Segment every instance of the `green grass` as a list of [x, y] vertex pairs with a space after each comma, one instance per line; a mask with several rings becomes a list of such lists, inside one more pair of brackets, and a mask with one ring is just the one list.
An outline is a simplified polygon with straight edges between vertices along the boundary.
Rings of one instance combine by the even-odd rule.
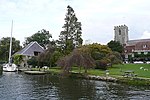
[[[125, 71], [131, 70], [134, 71], [134, 74], [137, 74], [138, 77], [146, 78], [150, 78], [150, 64], [122, 64], [118, 65], [113, 65], [113, 66], [108, 68], [109, 71], [109, 75], [112, 76], [122, 76], [123, 75]], [[105, 70], [92, 69], [88, 71], [89, 74], [96, 75], [105, 75]], [[144, 71], [144, 69], [148, 69], [148, 71]], [[143, 69], [140, 69], [140, 67], [143, 67]]]
[[[138, 77], [150, 78], [150, 65], [148, 64], [126, 64], [122, 65], [115, 65], [111, 68], [109, 68], [111, 76], [112, 75], [122, 75], [124, 71], [131, 70], [133, 70], [135, 74], [137, 74]], [[148, 71], [143, 70], [145, 69], [148, 69]], [[143, 69], [140, 69], [140, 67], [143, 67]]]
[[[150, 64], [121, 64], [119, 65], [113, 65], [113, 66], [108, 68], [107, 70], [109, 70], [109, 76], [113, 77], [118, 79], [118, 82], [132, 85], [148, 85], [149, 87], [150, 83]], [[105, 75], [106, 71], [105, 70], [95, 69], [89, 69], [87, 74], [90, 75], [103, 76], [107, 76]], [[71, 71], [72, 71], [72, 74], [70, 75], [77, 77], [84, 77], [84, 74], [78, 74], [80, 73], [84, 73], [85, 71], [82, 67], [81, 71], [78, 67], [73, 67]], [[45, 70], [47, 71], [54, 74], [60, 74], [62, 71], [63, 70], [59, 67], [52, 67], [50, 68]], [[122, 76], [125, 71], [127, 71], [130, 70], [134, 71], [134, 74], [137, 74], [137, 77], [133, 77], [127, 78]], [[34, 70], [38, 70], [40, 69], [36, 68], [31, 69]], [[144, 69], [148, 69], [148, 71], [144, 71]], [[140, 69], [140, 67], [143, 67], [143, 69]], [[44, 70], [45, 69], [41, 69], [39, 70]]]
[[[118, 65], [113, 65], [113, 66], [108, 68], [109, 72], [109, 75], [112, 76], [118, 76], [116, 77], [122, 76], [125, 71], [129, 70], [133, 70], [135, 75], [136, 73], [137, 75], [137, 77], [148, 78], [150, 78], [150, 64], [122, 64]], [[93, 75], [105, 76], [105, 70], [95, 69], [90, 69], [89, 71], [88, 69], [88, 74]], [[48, 70], [48, 71], [56, 73], [58, 73], [62, 72], [61, 68], [57, 67], [53, 67], [49, 69]], [[81, 71], [79, 68], [75, 67], [73, 67], [72, 70], [72, 72], [79, 72], [84, 73], [84, 69], [82, 67]], [[144, 69], [141, 69], [140, 68], [140, 67], [144, 67], [145, 68]], [[145, 71], [143, 70], [146, 69], [148, 69], [148, 71]], [[33, 70], [37, 70], [39, 69], [35, 69]]]

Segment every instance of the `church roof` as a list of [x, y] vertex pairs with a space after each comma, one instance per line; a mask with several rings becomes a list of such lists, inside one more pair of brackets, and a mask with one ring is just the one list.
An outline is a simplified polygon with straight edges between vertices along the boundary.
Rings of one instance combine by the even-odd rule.
[[126, 45], [129, 46], [135, 45], [140, 42], [149, 42], [150, 40], [150, 39], [137, 39], [135, 40], [129, 40]]
[[31, 42], [31, 43], [26, 46], [26, 47], [19, 51], [14, 54], [17, 54], [31, 56], [35, 56], [34, 52], [35, 53], [36, 52], [40, 53], [45, 51], [44, 50], [42, 46], [41, 46], [36, 42]]

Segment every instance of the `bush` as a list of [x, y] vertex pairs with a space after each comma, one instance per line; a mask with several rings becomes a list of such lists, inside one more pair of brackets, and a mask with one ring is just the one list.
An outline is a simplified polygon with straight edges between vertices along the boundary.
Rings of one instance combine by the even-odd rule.
[[38, 66], [38, 62], [36, 58], [37, 57], [33, 57], [27, 61], [28, 65], [32, 65], [33, 67]]
[[106, 70], [108, 66], [107, 66], [109, 62], [107, 60], [101, 59], [103, 60], [97, 60], [96, 63], [96, 69], [101, 69]]

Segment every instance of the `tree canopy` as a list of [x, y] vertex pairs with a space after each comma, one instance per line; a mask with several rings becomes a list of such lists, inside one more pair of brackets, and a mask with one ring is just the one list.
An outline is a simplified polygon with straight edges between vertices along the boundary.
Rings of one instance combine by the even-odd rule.
[[111, 48], [112, 51], [115, 51], [121, 53], [123, 52], [123, 47], [118, 41], [114, 41], [112, 40], [107, 44], [109, 48]]
[[58, 50], [54, 47], [50, 46], [49, 48], [44, 51], [46, 52], [41, 53], [37, 58], [38, 61], [40, 66], [43, 66], [44, 65], [52, 67], [52, 66], [56, 66], [56, 62], [59, 58], [63, 56], [59, 51], [56, 51]]
[[61, 67], [63, 67], [63, 71], [68, 73], [71, 69], [71, 67], [76, 66], [80, 67], [80, 70], [82, 66], [85, 70], [85, 73], [87, 73], [87, 69], [92, 68], [95, 66], [94, 60], [91, 56], [84, 52], [82, 52], [84, 51], [80, 49], [82, 48], [76, 48], [78, 49], [74, 49], [71, 53], [71, 54], [68, 55], [59, 60], [58, 59], [57, 65]]
[[108, 46], [99, 44], [97, 43], [92, 43], [94, 44], [85, 45], [81, 48], [85, 48], [82, 50], [85, 50], [91, 55], [94, 60], [98, 60], [102, 59], [108, 54], [112, 52], [110, 48]]
[[[8, 61], [9, 52], [10, 42], [10, 37], [2, 37], [4, 38], [0, 39], [0, 59], [4, 61]], [[15, 39], [15, 38], [12, 37], [12, 55], [16, 52], [20, 50], [21, 49], [20, 42], [20, 41]]]
[[72, 7], [68, 6], [67, 7], [67, 11], [66, 16], [64, 20], [65, 20], [65, 23], [63, 27], [61, 27], [65, 29], [64, 30], [60, 32], [58, 43], [61, 49], [62, 51], [63, 49], [64, 54], [69, 54], [73, 49], [82, 45], [82, 41], [83, 41], [81, 37], [82, 33], [81, 22], [78, 22], [78, 20]]
[[44, 29], [43, 29], [34, 34], [30, 37], [27, 37], [25, 41], [24, 45], [26, 45], [33, 41], [35, 41], [39, 43], [39, 44], [45, 48], [50, 44], [50, 38], [52, 38], [52, 35], [49, 33], [50, 32]]

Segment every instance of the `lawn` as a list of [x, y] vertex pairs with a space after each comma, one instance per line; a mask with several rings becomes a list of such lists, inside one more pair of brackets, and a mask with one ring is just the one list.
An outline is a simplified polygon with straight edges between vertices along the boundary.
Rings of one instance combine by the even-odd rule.
[[[109, 75], [112, 76], [122, 76], [124, 72], [130, 70], [134, 71], [135, 74], [137, 74], [137, 77], [148, 78], [150, 78], [150, 64], [122, 64], [118, 65], [113, 65], [113, 66], [108, 68], [107, 70], [109, 70]], [[106, 72], [105, 70], [95, 69], [90, 69], [89, 71], [88, 69], [88, 74], [93, 75], [105, 76], [105, 72]], [[61, 69], [58, 67], [53, 67], [47, 70], [53, 72], [57, 73], [61, 72]], [[79, 70], [79, 68], [75, 67], [73, 67], [72, 70], [72, 72], [77, 72], [81, 71], [79, 72], [84, 73], [84, 69]], [[143, 69], [139, 69], [142, 67], [143, 67]], [[144, 70], [144, 69], [148, 69], [149, 70]]]
[[[122, 64], [118, 65], [113, 65], [113, 66], [108, 68], [107, 70], [109, 70], [109, 76], [121, 76], [123, 75], [125, 71], [131, 70], [134, 71], [134, 74], [137, 74], [137, 77], [146, 78], [150, 78], [150, 64]], [[89, 76], [90, 75], [105, 76], [106, 71], [105, 70], [97, 69], [89, 69], [88, 72]], [[57, 67], [52, 67], [49, 69], [46, 70], [48, 71], [56, 73], [60, 73], [62, 72], [61, 68]], [[83, 67], [80, 71], [78, 67], [73, 67], [71, 71], [74, 72], [80, 73], [78, 72], [84, 73], [84, 71]], [[144, 70], [144, 69], [148, 69], [149, 70]], [[143, 67], [143, 69], [140, 68]]]
[[[135, 74], [137, 74], [138, 77], [150, 78], [150, 65], [148, 64], [126, 64], [122, 65], [114, 65], [113, 68], [108, 69], [110, 70], [110, 74], [115, 75], [120, 75], [120, 72], [122, 75], [122, 72], [129, 70], [133, 70]], [[142, 69], [140, 68], [143, 67]]]
[[[112, 67], [108, 68], [110, 77], [111, 75], [114, 76], [122, 76], [123, 75], [125, 71], [131, 70], [134, 71], [135, 75], [136, 73], [138, 77], [149, 78], [150, 78], [150, 64], [122, 64], [118, 65], [113, 65]], [[91, 69], [93, 70], [89, 70], [89, 73], [95, 75], [105, 75], [105, 71], [101, 70], [97, 70], [93, 69], [95, 70]], [[142, 69], [140, 68], [143, 67]], [[146, 69], [148, 70], [143, 70]]]

